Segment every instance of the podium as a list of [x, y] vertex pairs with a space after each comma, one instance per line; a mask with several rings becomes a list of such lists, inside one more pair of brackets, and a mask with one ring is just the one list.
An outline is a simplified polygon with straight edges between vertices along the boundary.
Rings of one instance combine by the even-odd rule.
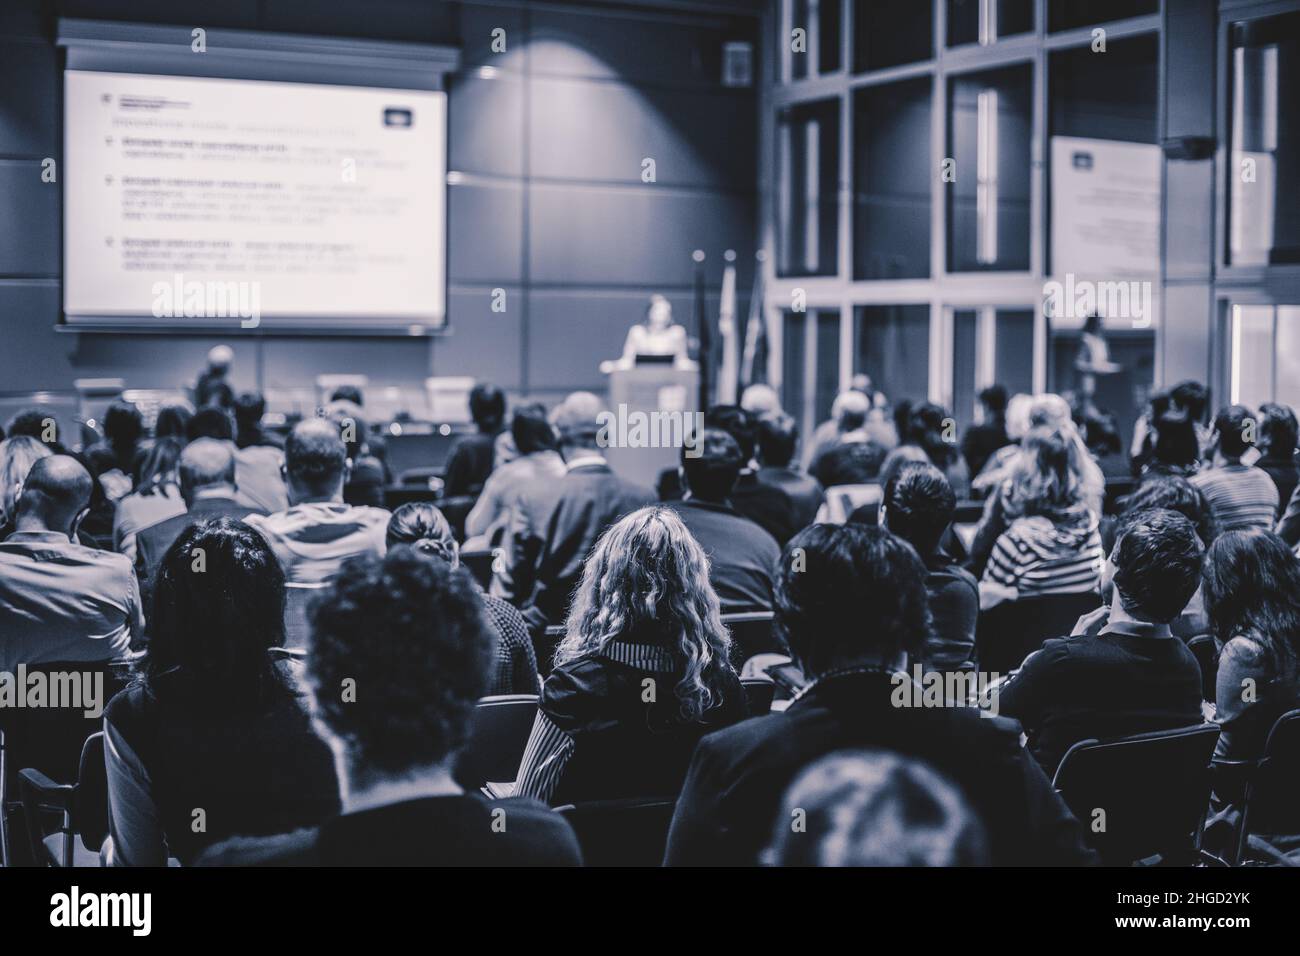
[[603, 450], [610, 465], [621, 477], [654, 489], [659, 473], [666, 468], [674, 468], [680, 463], [681, 447], [680, 439], [674, 444], [667, 438], [687, 434], [680, 429], [693, 429], [698, 408], [699, 371], [692, 369], [682, 369], [666, 364], [647, 364], [626, 368], [616, 368], [609, 373], [609, 410], [613, 417], [610, 429], [610, 443]]

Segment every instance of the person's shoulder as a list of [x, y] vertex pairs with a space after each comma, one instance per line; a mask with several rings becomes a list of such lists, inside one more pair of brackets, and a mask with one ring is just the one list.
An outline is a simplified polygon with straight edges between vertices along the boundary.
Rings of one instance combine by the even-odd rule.
[[199, 867], [264, 866], [292, 866], [311, 865], [315, 856], [319, 834], [318, 828], [305, 828], [288, 833], [262, 837], [234, 837], [210, 847], [199, 856], [194, 865]]
[[1268, 652], [1264, 643], [1255, 636], [1242, 634], [1234, 637], [1224, 644], [1220, 655], [1219, 666], [1231, 665], [1241, 669], [1259, 669], [1267, 662]]
[[[580, 866], [582, 861], [580, 848], [575, 832], [567, 819], [540, 801], [530, 797], [515, 797], [488, 801], [489, 812], [501, 811], [508, 822], [503, 832], [513, 836], [515, 844], [511, 859], [504, 862], [520, 865], [535, 864], [561, 866]], [[528, 851], [520, 856], [521, 845]]]
[[540, 709], [558, 725], [563, 728], [580, 723], [588, 713], [601, 708], [596, 702], [607, 698], [615, 681], [610, 662], [590, 654], [557, 665], [547, 677], [542, 686]]

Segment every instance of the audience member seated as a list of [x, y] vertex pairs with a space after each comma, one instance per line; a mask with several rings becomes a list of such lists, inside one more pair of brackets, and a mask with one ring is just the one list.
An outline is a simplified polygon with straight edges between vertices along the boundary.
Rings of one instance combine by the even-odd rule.
[[943, 671], [966, 670], [974, 667], [975, 639], [979, 608], [979, 590], [977, 581], [941, 550], [941, 542], [955, 511], [956, 499], [948, 480], [937, 467], [927, 464], [906, 464], [886, 486], [880, 512], [882, 525], [914, 548], [926, 567], [925, 586], [928, 595], [932, 626], [921, 660], [928, 669]]
[[765, 383], [756, 383], [748, 386], [743, 390], [739, 403], [740, 407], [757, 419], [784, 414], [781, 404], [779, 395], [775, 388]]
[[[714, 405], [705, 415], [703, 426], [720, 430], [730, 435], [738, 447], [742, 462], [740, 471], [729, 496], [731, 507], [739, 514], [754, 522], [774, 538], [789, 537], [802, 526], [792, 527], [791, 506], [789, 495], [758, 478], [759, 464], [757, 460], [760, 425], [758, 417], [735, 405]], [[671, 500], [679, 499], [686, 493], [683, 487]]]
[[136, 556], [136, 536], [142, 530], [168, 519], [185, 513], [185, 503], [180, 493], [178, 469], [180, 454], [185, 444], [184, 439], [173, 437], [157, 438], [146, 452], [138, 470], [135, 491], [117, 502], [112, 534], [114, 550], [124, 555], [134, 564]]
[[942, 406], [928, 401], [912, 408], [908, 420], [907, 432], [902, 436], [903, 445], [915, 446], [925, 451], [931, 463], [943, 471], [955, 493], [966, 495], [970, 485], [970, 476], [964, 460], [958, 451], [955, 421]]
[[992, 498], [1010, 473], [1011, 465], [1019, 455], [1021, 443], [1031, 428], [1030, 416], [1034, 403], [1033, 396], [1018, 392], [1008, 400], [1005, 418], [1005, 427], [1009, 443], [992, 453], [979, 473], [971, 475], [971, 496], [977, 499]]
[[1025, 440], [1023, 451], [1000, 495], [1003, 515], [1010, 522], [996, 542], [980, 583], [981, 609], [988, 609], [1003, 601], [1057, 594], [1087, 592], [1096, 588], [1103, 559], [1097, 513], [1084, 501], [1077, 469], [1072, 464], [1073, 446], [1060, 431], [1041, 426], [1032, 430]]
[[[977, 710], [954, 701], [948, 706], [922, 707], [906, 673], [909, 657], [921, 655], [928, 637], [929, 617], [924, 568], [912, 547], [882, 529], [859, 524], [815, 525], [799, 533], [787, 546], [777, 587], [777, 616], [794, 657], [811, 682], [784, 713], [754, 718], [705, 737], [698, 745], [678, 802], [667, 846], [666, 864], [753, 865], [776, 827], [783, 793], [800, 772], [819, 758], [843, 749], [877, 748], [927, 762], [957, 785], [987, 829], [991, 862], [996, 865], [1080, 864], [1093, 859], [1082, 843], [1082, 831], [1030, 755], [1020, 745], [1020, 729], [1013, 721], [980, 716]], [[900, 695], [915, 706], [898, 706]]]
[[824, 451], [841, 442], [847, 435], [849, 441], [874, 441], [888, 452], [898, 444], [898, 432], [884, 413], [886, 397], [872, 388], [870, 377], [855, 374], [851, 388], [838, 394], [833, 403], [829, 419], [818, 425], [804, 450], [803, 466], [811, 473], [813, 464]]
[[211, 439], [227, 443], [234, 453], [239, 500], [251, 509], [272, 513], [286, 509], [289, 503], [283, 472], [284, 457], [279, 449], [265, 445], [252, 446], [240, 450], [234, 441], [234, 429], [230, 415], [223, 409], [210, 407], [198, 410], [187, 424], [187, 440]]
[[475, 705], [487, 687], [493, 652], [480, 597], [467, 573], [405, 547], [397, 547], [382, 560], [371, 556], [353, 562], [314, 606], [306, 672], [317, 730], [335, 753], [342, 813], [318, 826], [272, 837], [232, 839], [203, 855], [201, 865], [392, 866], [462, 866], [581, 865], [576, 837], [564, 818], [532, 800], [489, 801], [456, 785], [453, 773], [455, 756], [465, 743]]
[[937, 867], [980, 866], [989, 864], [985, 830], [959, 789], [919, 760], [908, 760], [884, 751], [841, 751], [818, 760], [799, 775], [786, 792], [770, 846], [763, 858], [768, 865], [809, 867]]
[[[338, 810], [337, 791], [329, 750], [313, 735], [307, 713], [268, 652], [283, 643], [284, 576], [266, 542], [244, 524], [221, 517], [190, 526], [167, 550], [155, 581], [150, 608], [150, 639], [132, 685], [112, 699], [105, 713], [105, 758], [109, 792], [110, 864], [121, 866], [164, 866], [170, 856], [188, 865], [209, 845], [236, 834], [270, 834], [324, 820]], [[363, 685], [358, 700], [375, 690]]]
[[732, 507], [730, 495], [743, 465], [742, 453], [733, 438], [725, 431], [706, 428], [691, 448], [682, 448], [680, 459], [685, 498], [669, 504], [707, 556], [710, 582], [724, 611], [769, 610], [772, 606], [772, 588], [781, 549], [768, 532]]
[[506, 398], [501, 389], [493, 385], [481, 383], [474, 386], [469, 397], [470, 414], [476, 428], [476, 433], [458, 438], [451, 448], [444, 475], [444, 493], [446, 497], [475, 496], [479, 494], [494, 466], [495, 445], [498, 434], [502, 432], [506, 413]]
[[148, 588], [164, 555], [183, 530], [194, 522], [219, 517], [229, 517], [239, 521], [250, 514], [265, 514], [238, 501], [234, 452], [229, 443], [203, 437], [191, 443], [181, 453], [178, 466], [180, 490], [187, 511], [138, 532], [136, 540], [136, 570], [143, 585]]
[[798, 426], [792, 417], [778, 410], [759, 419], [757, 442], [757, 458], [760, 466], [756, 474], [758, 482], [782, 491], [786, 499], [778, 520], [766, 529], [775, 534], [778, 544], [783, 546], [797, 532], [815, 521], [817, 513], [825, 499], [823, 488], [815, 478], [798, 470], [792, 465], [798, 442]]
[[349, 469], [343, 492], [343, 499], [346, 504], [382, 508], [385, 502], [384, 489], [390, 478], [385, 464], [370, 452], [370, 432], [361, 405], [336, 397], [323, 409], [324, 417], [336, 425], [345, 444]]
[[565, 464], [558, 451], [558, 439], [544, 407], [539, 402], [518, 406], [514, 411], [510, 429], [518, 456], [495, 470], [489, 475], [477, 502], [465, 519], [466, 548], [475, 550], [499, 547], [507, 554], [512, 548], [514, 543], [506, 539], [511, 517], [519, 499], [527, 488], [533, 485], [558, 482], [565, 472]]
[[1261, 456], [1255, 464], [1270, 476], [1278, 490], [1281, 505], [1288, 504], [1295, 489], [1300, 482], [1300, 472], [1296, 460], [1299, 426], [1293, 410], [1284, 404], [1266, 403], [1260, 406], [1259, 445]]
[[1226, 531], [1252, 529], [1272, 530], [1279, 506], [1278, 490], [1268, 473], [1257, 467], [1243, 463], [1242, 456], [1253, 449], [1256, 438], [1257, 421], [1252, 411], [1244, 406], [1235, 405], [1224, 408], [1216, 417], [1214, 428], [1214, 452], [1211, 466], [1191, 477], [1191, 481], [1203, 491], [1213, 508], [1221, 530]]
[[142, 414], [133, 403], [118, 399], [109, 405], [102, 420], [104, 439], [87, 448], [83, 456], [92, 473], [100, 479], [110, 500], [117, 501], [131, 491], [134, 466], [144, 432]]
[[1253, 760], [1262, 756], [1266, 736], [1277, 718], [1300, 703], [1300, 562], [1275, 535], [1257, 530], [1226, 532], [1210, 546], [1205, 559], [1202, 579], [1206, 608], [1213, 632], [1222, 646], [1217, 673], [1215, 716], [1223, 727], [1215, 757], [1226, 760]]
[[285, 467], [290, 505], [286, 510], [265, 516], [250, 514], [245, 520], [270, 543], [290, 584], [318, 584], [327, 581], [347, 559], [364, 554], [382, 555], [385, 550], [385, 534], [390, 515], [387, 510], [343, 503], [343, 489], [348, 471], [346, 448], [334, 423], [323, 419], [308, 419], [295, 426], [286, 440]]
[[37, 459], [27, 475], [16, 509], [15, 531], [0, 543], [0, 672], [14, 674], [19, 664], [113, 660], [124, 655], [133, 639], [143, 635], [143, 619], [137, 578], [127, 558], [76, 543], [76, 532], [88, 509], [92, 477], [78, 461], [62, 454]]
[[555, 668], [544, 683], [539, 712], [522, 760], [515, 793], [555, 804], [617, 798], [673, 796], [678, 792], [695, 744], [703, 734], [744, 718], [747, 709], [738, 676], [730, 663], [730, 637], [721, 622], [718, 598], [708, 580], [708, 559], [671, 508], [656, 506], [641, 509], [621, 520], [602, 535], [585, 565], [567, 624], [567, 633], [555, 651]]
[[848, 441], [830, 449], [821, 456], [817, 464], [817, 479], [825, 484], [825, 499], [816, 517], [817, 522], [842, 523], [858, 512], [871, 513], [873, 522], [883, 494], [882, 475], [893, 462], [915, 456], [916, 460], [928, 462], [928, 457], [919, 449], [907, 446], [898, 447], [886, 454], [884, 447], [873, 441]]
[[[484, 594], [482, 600], [495, 640], [495, 660], [490, 674], [487, 695], [539, 694], [540, 684], [535, 653], [524, 619], [517, 609], [504, 600]], [[386, 543], [388, 549], [405, 544], [424, 554], [445, 562], [453, 568], [459, 566], [459, 549], [449, 522], [437, 508], [427, 502], [410, 502], [399, 507], [393, 514], [387, 526]]]
[[607, 463], [598, 446], [600, 400], [591, 393], [581, 392], [570, 395], [556, 411], [555, 422], [567, 473], [557, 482], [539, 483], [524, 490], [516, 507], [510, 535], [515, 545], [508, 590], [528, 621], [543, 671], [550, 670], [550, 648], [543, 635], [546, 625], [562, 623], [566, 618], [570, 597], [582, 576], [584, 561], [603, 532], [624, 516], [654, 501], [651, 492], [616, 475]]
[[1088, 738], [1110, 739], [1201, 723], [1201, 673], [1196, 660], [1182, 640], [1172, 634], [1169, 624], [1178, 618], [1198, 587], [1203, 548], [1189, 519], [1169, 510], [1148, 510], [1127, 515], [1103, 574], [1102, 593], [1108, 605], [1081, 619], [1072, 636], [1047, 640], [997, 692], [999, 713], [1019, 720], [1028, 738], [1028, 746], [1050, 776], [1072, 744]]
[[24, 482], [32, 467], [39, 460], [50, 456], [54, 453], [39, 440], [26, 435], [17, 435], [0, 442], [0, 541], [4, 540], [14, 529], [16, 518], [16, 507]]
[[263, 446], [279, 449], [283, 449], [283, 439], [274, 433], [266, 430], [262, 424], [266, 410], [266, 402], [261, 394], [254, 392], [244, 392], [239, 395], [235, 401], [233, 412], [235, 420], [235, 445], [241, 450]]
[[1006, 427], [1008, 396], [1004, 386], [995, 384], [982, 389], [978, 394], [977, 421], [967, 429], [962, 439], [961, 452], [967, 466], [968, 475], [972, 478], [978, 476], [994, 453], [1012, 443]]
[[1169, 411], [1154, 422], [1152, 427], [1154, 440], [1150, 457], [1141, 467], [1141, 476], [1166, 476], [1189, 477], [1200, 471], [1199, 443], [1194, 423], [1182, 412]]
[[53, 454], [71, 454], [61, 443], [57, 421], [52, 412], [44, 408], [36, 407], [23, 409], [10, 418], [3, 431], [8, 438], [27, 436], [43, 443]]

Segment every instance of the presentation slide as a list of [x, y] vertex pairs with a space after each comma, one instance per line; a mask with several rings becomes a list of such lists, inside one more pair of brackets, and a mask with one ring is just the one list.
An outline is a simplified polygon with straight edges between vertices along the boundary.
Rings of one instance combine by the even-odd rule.
[[437, 92], [69, 70], [65, 73], [64, 310], [69, 322], [103, 320], [171, 326], [218, 325], [311, 327], [313, 319], [325, 326], [441, 326], [445, 315], [445, 210], [446, 94]]

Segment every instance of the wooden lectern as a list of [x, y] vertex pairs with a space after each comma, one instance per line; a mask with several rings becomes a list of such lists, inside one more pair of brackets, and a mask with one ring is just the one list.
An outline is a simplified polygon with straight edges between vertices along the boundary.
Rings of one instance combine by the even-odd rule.
[[[675, 468], [680, 462], [681, 446], [667, 444], [662, 440], [670, 431], [660, 427], [664, 418], [652, 413], [674, 413], [681, 416], [682, 427], [693, 428], [694, 414], [698, 409], [699, 371], [694, 369], [683, 369], [667, 363], [638, 364], [631, 368], [615, 368], [609, 372], [609, 410], [613, 417], [610, 445], [603, 450], [611, 466], [621, 477], [654, 489], [659, 473], [666, 468]], [[642, 429], [649, 442], [633, 448], [620, 439], [619, 424], [648, 420], [652, 424]], [[628, 430], [623, 429], [620, 437], [627, 438]], [[675, 434], [683, 434], [680, 430], [672, 429]]]

